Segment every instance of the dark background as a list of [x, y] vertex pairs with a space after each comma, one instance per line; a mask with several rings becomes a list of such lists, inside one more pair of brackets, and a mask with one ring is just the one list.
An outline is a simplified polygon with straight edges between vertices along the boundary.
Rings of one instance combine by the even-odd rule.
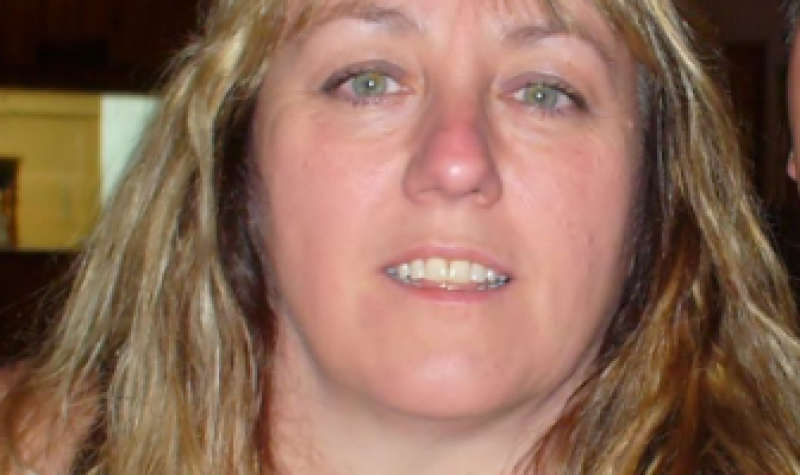
[[148, 91], [156, 84], [167, 61], [188, 39], [196, 24], [197, 13], [201, 4], [196, 0], [2, 0], [0, 11], [0, 87], [12, 86], [29, 88], [68, 89], [84, 91]]

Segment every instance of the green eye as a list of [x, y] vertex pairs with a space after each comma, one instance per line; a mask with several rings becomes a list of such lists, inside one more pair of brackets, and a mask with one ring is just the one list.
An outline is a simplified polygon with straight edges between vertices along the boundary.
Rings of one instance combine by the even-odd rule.
[[548, 109], [553, 109], [559, 107], [561, 101], [565, 99], [565, 94], [557, 88], [547, 84], [541, 83], [536, 83], [525, 86], [520, 92], [520, 100], [527, 105], [534, 107]]
[[350, 102], [354, 105], [376, 105], [383, 104], [385, 100], [398, 99], [407, 90], [396, 78], [404, 76], [403, 71], [392, 65], [377, 61], [377, 64], [354, 65], [336, 72], [321, 85], [321, 92], [333, 98]]
[[373, 71], [371, 72], [364, 72], [353, 76], [351, 80], [351, 88], [354, 95], [358, 97], [372, 97], [384, 95], [389, 91], [389, 80], [386, 75]]

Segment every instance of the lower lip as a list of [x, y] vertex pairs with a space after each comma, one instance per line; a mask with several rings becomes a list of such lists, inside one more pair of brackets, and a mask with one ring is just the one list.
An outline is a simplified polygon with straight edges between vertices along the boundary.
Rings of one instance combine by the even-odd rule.
[[500, 287], [481, 290], [466, 290], [468, 289], [451, 290], [445, 289], [435, 285], [416, 285], [403, 283], [390, 277], [387, 277], [394, 285], [416, 297], [435, 302], [450, 303], [477, 303], [485, 301], [498, 296], [503, 293], [512, 284], [509, 283]]

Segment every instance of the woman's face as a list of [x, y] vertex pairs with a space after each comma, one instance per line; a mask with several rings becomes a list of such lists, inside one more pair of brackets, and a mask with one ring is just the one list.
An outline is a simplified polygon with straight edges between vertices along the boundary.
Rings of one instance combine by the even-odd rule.
[[376, 0], [345, 3], [334, 0], [302, 35], [285, 45], [275, 58], [259, 99], [255, 125], [255, 150], [265, 187], [265, 230], [278, 296], [274, 304], [279, 323], [277, 365], [320, 397], [418, 417], [463, 419], [521, 407], [555, 413], [584, 379], [617, 305], [629, 265], [632, 211], [642, 150], [635, 60], [588, 0], [562, 1], [576, 32], [567, 31], [536, 2], [488, 2], [484, 0]]

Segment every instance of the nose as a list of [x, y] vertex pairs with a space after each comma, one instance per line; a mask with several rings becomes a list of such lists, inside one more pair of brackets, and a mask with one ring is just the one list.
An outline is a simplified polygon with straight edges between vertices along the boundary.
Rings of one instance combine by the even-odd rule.
[[431, 112], [418, 132], [418, 144], [407, 168], [404, 179], [404, 190], [409, 199], [418, 203], [467, 201], [474, 205], [487, 207], [495, 203], [502, 194], [502, 185], [487, 136], [487, 132], [477, 114], [445, 112]]

